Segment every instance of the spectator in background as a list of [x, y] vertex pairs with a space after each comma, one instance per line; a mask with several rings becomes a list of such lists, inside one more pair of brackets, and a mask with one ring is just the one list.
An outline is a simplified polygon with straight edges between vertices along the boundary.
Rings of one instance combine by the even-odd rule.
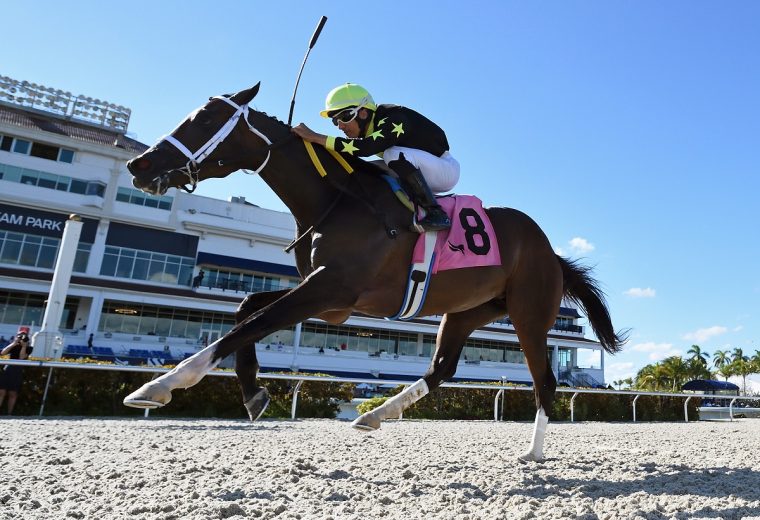
[[193, 279], [192, 286], [194, 288], [196, 288], [200, 286], [205, 275], [205, 273], [201, 268], [198, 275]]
[[90, 333], [87, 341], [87, 345], [91, 350], [93, 346], [93, 340], [94, 334], [92, 333]]
[[[4, 365], [0, 379], [0, 407], [7, 396], [7, 403], [8, 415], [12, 414], [14, 409], [21, 386], [23, 378], [23, 367], [18, 366]], [[22, 330], [14, 339], [11, 343], [6, 346], [0, 351], [0, 355], [10, 355], [10, 359], [26, 360], [31, 353], [32, 349], [28, 332]]]

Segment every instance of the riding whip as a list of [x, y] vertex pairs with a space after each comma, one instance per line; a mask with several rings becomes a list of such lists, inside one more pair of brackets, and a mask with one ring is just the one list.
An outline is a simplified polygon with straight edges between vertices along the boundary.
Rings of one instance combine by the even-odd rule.
[[288, 126], [291, 126], [296, 95], [301, 76], [308, 57], [311, 50], [314, 46], [327, 20], [327, 16], [322, 16], [312, 36], [306, 53], [300, 68], [297, 78], [290, 106], [289, 114], [287, 122]]

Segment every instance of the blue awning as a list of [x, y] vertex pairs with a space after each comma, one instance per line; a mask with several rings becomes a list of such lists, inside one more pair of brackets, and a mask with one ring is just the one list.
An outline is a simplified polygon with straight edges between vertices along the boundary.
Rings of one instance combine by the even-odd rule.
[[706, 380], [692, 380], [682, 386], [682, 390], [687, 391], [716, 391], [721, 390], [738, 391], [739, 387], [735, 384], [726, 381]]
[[249, 271], [259, 272], [263, 274], [276, 274], [301, 278], [296, 268], [292, 266], [261, 261], [234, 257], [198, 251], [196, 265], [204, 265], [220, 267], [225, 267]]
[[564, 307], [560, 307], [559, 314], [559, 316], [566, 317], [579, 318], [581, 317], [577, 310], [578, 309]]

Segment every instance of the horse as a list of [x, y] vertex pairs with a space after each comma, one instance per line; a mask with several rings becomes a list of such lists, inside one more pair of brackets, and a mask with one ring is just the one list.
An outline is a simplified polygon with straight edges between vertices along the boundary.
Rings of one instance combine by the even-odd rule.
[[[192, 193], [199, 182], [211, 178], [223, 178], [243, 168], [259, 175], [292, 212], [296, 223], [295, 264], [303, 280], [293, 289], [250, 294], [236, 310], [236, 324], [228, 333], [157, 379], [150, 381], [124, 399], [124, 405], [150, 409], [168, 404], [173, 390], [194, 385], [228, 355], [236, 352], [235, 367], [244, 403], [251, 420], [256, 420], [270, 401], [267, 390], [257, 385], [258, 364], [254, 344], [269, 334], [313, 317], [338, 325], [355, 312], [380, 318], [395, 315], [405, 290], [412, 252], [419, 233], [409, 228], [412, 212], [398, 201], [380, 174], [382, 170], [368, 161], [308, 145], [292, 134], [290, 126], [267, 114], [248, 107], [261, 87], [260, 83], [236, 93], [216, 96], [194, 111], [168, 135], [126, 164], [135, 187], [147, 193], [161, 196], [172, 186]], [[351, 426], [364, 431], [377, 430], [385, 419], [399, 417], [405, 409], [454, 375], [465, 341], [475, 329], [509, 315], [531, 374], [537, 410], [531, 443], [521, 460], [543, 461], [543, 443], [557, 384], [548, 359], [547, 333], [554, 324], [563, 296], [577, 303], [585, 313], [602, 347], [611, 354], [619, 351], [627, 336], [614, 330], [603, 292], [587, 267], [555, 254], [544, 232], [528, 215], [505, 206], [485, 208], [498, 240], [501, 265], [440, 271], [432, 276], [419, 316], [442, 315], [433, 356], [425, 375], [385, 403], [355, 420]]]

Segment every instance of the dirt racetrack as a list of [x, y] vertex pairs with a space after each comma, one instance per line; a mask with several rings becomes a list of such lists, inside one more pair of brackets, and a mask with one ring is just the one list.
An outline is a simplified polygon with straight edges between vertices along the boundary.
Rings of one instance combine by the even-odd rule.
[[548, 426], [545, 464], [517, 463], [516, 456], [528, 446], [532, 425], [527, 423], [390, 421], [379, 431], [368, 435], [351, 429], [347, 422], [332, 420], [265, 421], [254, 424], [240, 421], [139, 419], [55, 418], [1, 418], [0, 423], [0, 468], [0, 519], [214, 519], [218, 518], [339, 519], [661, 519], [760, 519], [760, 423], [756, 420], [716, 423], [559, 423]]

